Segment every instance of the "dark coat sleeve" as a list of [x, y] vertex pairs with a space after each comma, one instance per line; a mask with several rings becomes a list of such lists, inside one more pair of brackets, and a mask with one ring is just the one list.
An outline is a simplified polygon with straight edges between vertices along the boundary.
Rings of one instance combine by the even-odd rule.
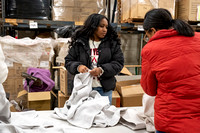
[[111, 50], [112, 54], [112, 57], [111, 62], [103, 64], [100, 65], [104, 71], [104, 72], [101, 77], [103, 78], [107, 78], [112, 77], [118, 74], [122, 69], [124, 65], [124, 57], [122, 51], [120, 47], [121, 45], [120, 43], [116, 43], [116, 44], [112, 46]]
[[82, 64], [80, 63], [82, 62], [78, 61], [78, 56], [77, 47], [76, 46], [72, 46], [69, 50], [68, 54], [65, 58], [65, 66], [68, 71], [72, 74], [74, 75], [80, 72], [77, 71], [77, 67]]

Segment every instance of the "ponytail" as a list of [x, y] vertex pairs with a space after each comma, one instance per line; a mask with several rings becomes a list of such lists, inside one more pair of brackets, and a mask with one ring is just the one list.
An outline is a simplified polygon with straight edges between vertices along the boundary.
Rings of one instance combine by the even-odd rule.
[[188, 37], [194, 36], [194, 31], [190, 25], [179, 19], [177, 19], [173, 20], [173, 19], [170, 12], [168, 10], [161, 8], [156, 8], [158, 9], [153, 9], [147, 12], [144, 18], [143, 27], [146, 31], [152, 28], [152, 27], [158, 30], [165, 29], [169, 29], [173, 27], [179, 34], [185, 36], [190, 36]]
[[179, 19], [176, 19], [172, 21], [172, 25], [175, 30], [181, 35], [187, 36], [191, 37], [194, 36], [194, 31], [190, 25]]

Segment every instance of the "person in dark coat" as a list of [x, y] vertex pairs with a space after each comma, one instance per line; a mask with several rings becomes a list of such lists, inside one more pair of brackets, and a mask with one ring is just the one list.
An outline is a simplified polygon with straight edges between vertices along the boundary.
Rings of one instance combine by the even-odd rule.
[[112, 92], [116, 85], [116, 80], [114, 76], [118, 74], [122, 70], [124, 63], [124, 59], [122, 51], [120, 47], [121, 45], [120, 40], [116, 32], [110, 24], [107, 18], [100, 14], [91, 14], [84, 23], [84, 25], [75, 32], [72, 37], [72, 40], [68, 54], [65, 58], [65, 66], [70, 73], [74, 75], [80, 73], [90, 72], [90, 74], [94, 77], [92, 86], [93, 90], [97, 90], [102, 96], [108, 96], [111, 103], [112, 100]]

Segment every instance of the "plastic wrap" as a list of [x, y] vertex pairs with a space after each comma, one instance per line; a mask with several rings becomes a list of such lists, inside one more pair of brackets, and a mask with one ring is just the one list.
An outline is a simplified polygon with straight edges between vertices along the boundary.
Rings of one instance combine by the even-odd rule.
[[74, 32], [76, 32], [77, 29], [81, 28], [81, 26], [67, 26], [69, 25], [66, 26], [57, 28], [55, 31], [57, 33], [58, 37], [63, 38], [68, 38], [72, 36]]
[[147, 12], [151, 9], [156, 8], [164, 8], [169, 10], [172, 15], [173, 19], [175, 15], [175, 0], [167, 0], [169, 1], [163, 0], [122, 0], [121, 3], [121, 12], [122, 16], [121, 17], [122, 21], [123, 21], [130, 18], [136, 18], [143, 19], [146, 13]]
[[26, 38], [20, 39], [16, 39], [10, 36], [6, 36], [4, 37], [0, 37], [0, 43], [2, 46], [3, 51], [7, 62], [8, 67], [12, 67], [12, 63], [14, 62], [17, 63], [21, 63], [23, 67], [36, 67], [47, 68], [49, 67], [49, 63], [54, 55], [53, 46], [55, 41], [50, 38], [46, 39], [38, 38], [34, 39]]
[[66, 21], [75, 21], [77, 25], [78, 24], [83, 24], [83, 23], [90, 14], [94, 13], [105, 14], [106, 8], [106, 0], [70, 0], [54, 0], [53, 7], [53, 20]]
[[6, 3], [6, 17], [12, 18], [27, 19], [41, 19], [50, 20], [51, 18], [51, 0], [7, 0]]
[[56, 63], [60, 63], [64, 64], [65, 63], [65, 59], [64, 59], [67, 55], [68, 54], [69, 46], [71, 39], [72, 38], [58, 38], [55, 42], [58, 46], [59, 50], [58, 51], [58, 56], [56, 58]]

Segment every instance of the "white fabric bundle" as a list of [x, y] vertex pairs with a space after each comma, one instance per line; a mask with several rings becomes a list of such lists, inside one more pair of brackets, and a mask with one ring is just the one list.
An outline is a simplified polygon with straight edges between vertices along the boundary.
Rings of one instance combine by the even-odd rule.
[[0, 44], [0, 68], [1, 72], [0, 77], [0, 121], [8, 122], [10, 118], [10, 106], [9, 102], [6, 98], [6, 95], [3, 87], [2, 84], [6, 79], [7, 78], [8, 70], [7, 66], [5, 62], [5, 58]]
[[60, 121], [55, 121], [58, 119], [52, 119], [52, 117], [41, 118], [38, 113], [37, 111], [28, 111], [24, 112], [12, 112], [12, 116], [9, 124], [3, 123], [0, 124], [0, 133], [88, 133], [87, 131], [76, 127], [72, 127], [71, 125], [66, 125], [62, 126], [64, 125], [58, 122]]
[[108, 97], [102, 96], [96, 91], [92, 89], [92, 77], [89, 72], [87, 73], [77, 74], [74, 79], [74, 86], [72, 94], [69, 99], [65, 104], [63, 108], [56, 108], [54, 109], [56, 113], [60, 118], [66, 120], [73, 125], [84, 128], [90, 128], [93, 126], [101, 127], [112, 126], [116, 125], [119, 121], [120, 117], [120, 111], [125, 110], [123, 109], [118, 109], [114, 106], [109, 105], [109, 101]]

